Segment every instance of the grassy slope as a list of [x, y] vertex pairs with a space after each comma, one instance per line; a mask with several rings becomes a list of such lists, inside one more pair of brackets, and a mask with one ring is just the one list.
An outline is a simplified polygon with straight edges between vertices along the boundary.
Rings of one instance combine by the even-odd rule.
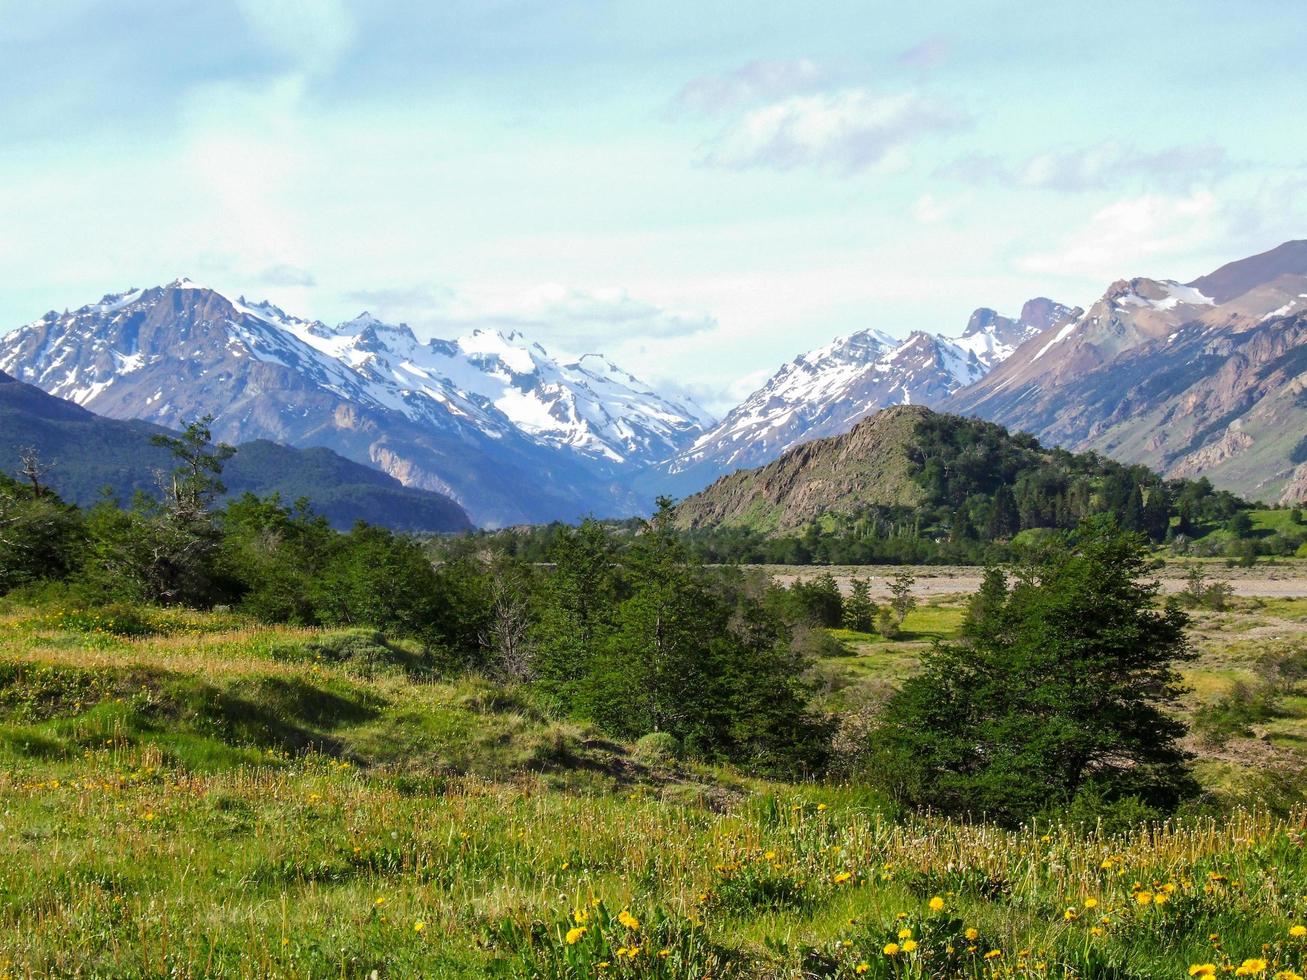
[[[90, 622], [15, 611], [0, 623], [0, 974], [60, 976], [368, 976], [562, 975], [566, 957], [591, 961], [572, 975], [796, 976], [807, 946], [810, 975], [849, 976], [865, 960], [870, 976], [891, 976], [897, 960], [881, 950], [904, 927], [925, 941], [915, 957], [953, 945], [967, 975], [991, 976], [980, 956], [994, 948], [1015, 975], [1064, 975], [1061, 963], [1102, 976], [1180, 976], [1189, 963], [1221, 958], [1206, 937], [1215, 931], [1236, 960], [1268, 943], [1283, 963], [1300, 964], [1300, 947], [1280, 951], [1288, 925], [1306, 915], [1307, 861], [1289, 826], [1249, 818], [1146, 838], [1098, 840], [1069, 831], [1011, 834], [938, 822], [887, 823], [856, 788], [768, 785], [703, 767], [648, 767], [582, 728], [548, 721], [520, 696], [481, 681], [431, 681], [418, 651], [360, 635], [338, 638], [300, 630], [253, 628], [232, 617], [149, 614], [150, 635], [125, 640], [111, 631], [140, 626], [130, 615]], [[898, 642], [853, 636], [849, 674], [889, 683], [909, 672], [926, 643], [957, 628], [959, 604], [942, 599], [912, 613]], [[1248, 669], [1270, 621], [1307, 622], [1307, 601], [1293, 599], [1205, 623], [1203, 670], [1215, 677]], [[595, 926], [572, 948], [561, 941], [565, 915], [595, 899], [637, 914], [642, 930]], [[1142, 905], [1131, 896], [1135, 881], [1144, 890], [1175, 884], [1172, 903]], [[534, 946], [506, 923], [543, 928]], [[617, 947], [642, 946], [635, 958], [616, 958]], [[943, 913], [926, 908], [934, 894], [946, 900]], [[975, 943], [960, 935], [967, 925], [981, 930]], [[736, 956], [729, 973], [713, 962]], [[1210, 872], [1230, 879], [1206, 887]]]

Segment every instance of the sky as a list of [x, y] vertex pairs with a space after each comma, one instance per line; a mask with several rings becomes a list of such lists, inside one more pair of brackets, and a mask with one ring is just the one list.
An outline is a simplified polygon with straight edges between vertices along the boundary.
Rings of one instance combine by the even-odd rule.
[[943, 2], [530, 2], [526, 0], [0, 0], [0, 332], [111, 293], [188, 277], [233, 295], [270, 299], [290, 312], [338, 323], [365, 310], [429, 336], [453, 337], [477, 328], [516, 329], [556, 353], [603, 352], [640, 377], [722, 413], [796, 354], [858, 329], [959, 333], [978, 305], [1013, 313], [1032, 295], [1087, 306], [1115, 279], [1140, 275], [1188, 280], [1231, 260], [1307, 234], [1307, 73], [1300, 64], [1307, 6], [1295, 0], [1061, 3]]

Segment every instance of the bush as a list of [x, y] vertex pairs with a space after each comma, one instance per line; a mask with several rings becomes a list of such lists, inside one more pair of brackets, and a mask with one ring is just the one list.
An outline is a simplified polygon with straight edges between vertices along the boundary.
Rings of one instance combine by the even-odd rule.
[[635, 753], [638, 758], [651, 762], [666, 762], [674, 760], [680, 757], [682, 749], [680, 742], [675, 736], [667, 732], [653, 732], [643, 736], [636, 742]]

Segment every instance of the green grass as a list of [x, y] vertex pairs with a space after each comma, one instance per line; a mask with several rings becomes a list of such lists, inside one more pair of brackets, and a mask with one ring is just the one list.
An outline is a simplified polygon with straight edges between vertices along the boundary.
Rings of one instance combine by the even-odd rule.
[[[1282, 819], [1245, 811], [1112, 839], [1068, 827], [1011, 832], [926, 818], [893, 819], [893, 808], [860, 786], [767, 783], [707, 765], [651, 764], [583, 726], [549, 718], [523, 690], [438, 674], [418, 649], [368, 634], [260, 628], [228, 616], [143, 612], [146, 628], [123, 637], [91, 624], [17, 611], [0, 620], [0, 976], [172, 976], [683, 977], [999, 976], [1183, 977], [1192, 962], [1239, 962], [1265, 948], [1276, 967], [1302, 971], [1304, 947], [1287, 930], [1307, 916], [1307, 850], [1300, 846], [1301, 813]], [[849, 653], [822, 663], [858, 688], [899, 684], [933, 641], [957, 633], [961, 602], [938, 599], [911, 613], [901, 639], [838, 632]], [[1248, 651], [1220, 657], [1216, 618], [1201, 626], [1213, 691], [1238, 676]], [[1307, 733], [1307, 693], [1294, 693], [1274, 723], [1276, 743], [1293, 744]], [[1235, 760], [1205, 760], [1202, 778], [1225, 793], [1246, 792], [1251, 774]], [[906, 928], [920, 948], [890, 956], [882, 950]], [[1229, 614], [1258, 618], [1251, 630], [1273, 625], [1270, 606]], [[1165, 905], [1136, 898], [1173, 887]], [[580, 909], [586, 932], [568, 945]], [[617, 921], [624, 910], [640, 922], [635, 929]]]

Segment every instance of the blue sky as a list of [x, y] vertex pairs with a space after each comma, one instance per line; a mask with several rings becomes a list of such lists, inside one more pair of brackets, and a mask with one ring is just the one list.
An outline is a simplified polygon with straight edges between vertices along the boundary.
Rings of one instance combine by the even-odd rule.
[[185, 276], [334, 322], [365, 309], [444, 337], [482, 326], [519, 329], [553, 350], [607, 352], [630, 370], [721, 409], [793, 355], [855, 329], [958, 331], [978, 304], [1012, 311], [1033, 294], [1085, 305], [1113, 279], [1135, 275], [1188, 279], [1228, 260], [1307, 234], [1307, 74], [1300, 65], [1307, 7], [1293, 0], [1127, 4], [932, 3], [510, 2], [436, 3], [333, 0], [0, 0], [0, 330], [120, 290]]

